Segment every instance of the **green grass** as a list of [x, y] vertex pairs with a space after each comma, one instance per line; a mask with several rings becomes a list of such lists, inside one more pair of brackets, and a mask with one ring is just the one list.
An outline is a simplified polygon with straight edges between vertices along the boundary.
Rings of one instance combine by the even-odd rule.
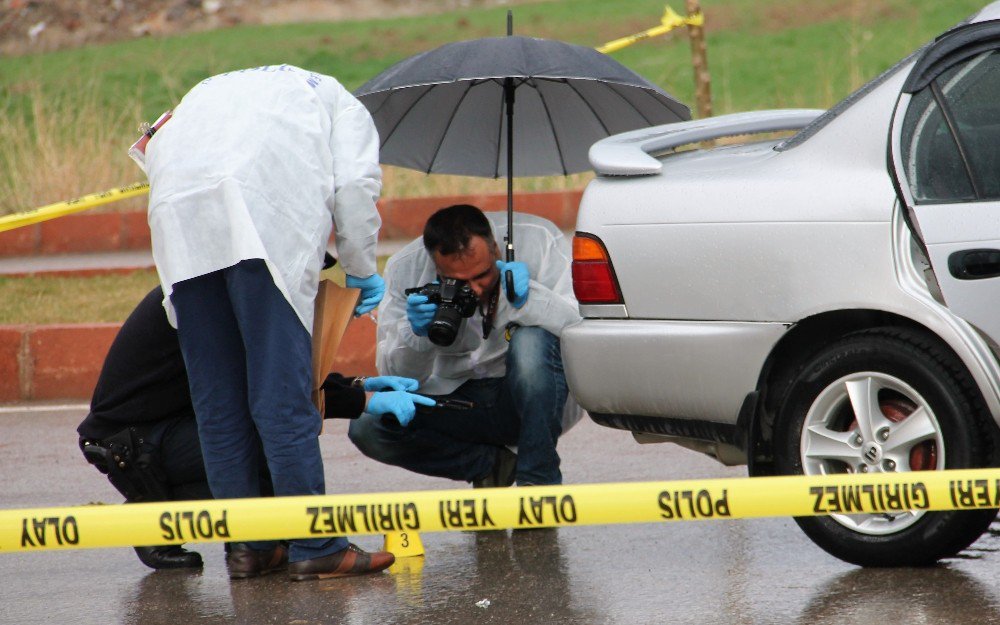
[[[29, 277], [0, 277], [0, 325], [122, 322], [150, 289], [158, 286], [158, 278], [154, 270], [142, 270], [130, 273], [82, 277], [33, 276]], [[323, 276], [343, 286], [345, 276], [339, 265], [324, 272]], [[377, 264], [379, 273], [383, 272], [388, 257], [378, 257]]]
[[84, 278], [62, 277], [36, 277], [16, 278], [0, 277], [0, 324], [36, 324], [122, 322], [143, 297], [159, 283], [155, 271], [138, 271], [130, 274], [105, 275]]
[[[350, 22], [241, 27], [163, 38], [144, 38], [100, 46], [29, 56], [0, 59], [0, 101], [8, 101], [16, 109], [27, 110], [25, 99], [36, 85], [48, 96], [98, 91], [108, 105], [140, 97], [142, 114], [149, 119], [178, 100], [186, 90], [204, 77], [236, 68], [286, 62], [334, 75], [352, 90], [401, 58], [455, 40], [503, 34], [505, 8], [456, 11], [421, 17]], [[710, 66], [717, 89], [732, 103], [721, 107], [723, 111], [780, 105], [786, 99], [821, 106], [828, 92], [838, 98], [849, 92], [848, 74], [852, 61], [852, 41], [871, 33], [858, 58], [862, 78], [871, 77], [915, 47], [982, 6], [984, 0], [882, 0], [860, 3], [853, 24], [848, 11], [830, 9], [853, 4], [842, 0], [705, 0]], [[514, 7], [516, 33], [556, 38], [591, 47], [656, 24], [663, 9], [664, 0], [631, 0], [622, 3], [603, 0], [561, 0]], [[612, 55], [690, 103], [692, 96], [688, 42], [682, 35], [642, 42]], [[811, 13], [814, 23], [796, 23]], [[789, 14], [789, 23], [781, 25], [781, 15]], [[681, 10], [683, 3], [674, 0], [673, 7]], [[802, 11], [803, 4], [816, 10]]]
[[[450, 41], [503, 34], [506, 8], [458, 10], [430, 16], [348, 22], [239, 27], [163, 38], [150, 37], [73, 50], [0, 59], [0, 214], [21, 211], [141, 179], [142, 175], [124, 155], [139, 121], [154, 119], [204, 77], [232, 69], [263, 64], [290, 63], [334, 75], [352, 90], [399, 59]], [[775, 107], [828, 107], [921, 44], [982, 6], [983, 0], [749, 0], [701, 0], [707, 17], [708, 50], [715, 114]], [[664, 0], [555, 0], [514, 6], [516, 33], [558, 39], [593, 47], [658, 24]], [[694, 92], [688, 38], [682, 32], [638, 43], [612, 56], [693, 106]], [[503, 182], [452, 176], [429, 176], [387, 167], [383, 194], [392, 197], [505, 191]], [[567, 178], [518, 179], [516, 190], [579, 188], [588, 180], [587, 175]], [[105, 210], [142, 207], [141, 201], [113, 205]], [[683, 10], [683, 1], [670, 1], [675, 10]]]
[[[459, 10], [425, 17], [332, 23], [242, 27], [164, 38], [146, 38], [75, 50], [0, 59], [0, 214], [22, 210], [139, 180], [141, 174], [123, 154], [134, 138], [137, 121], [154, 119], [203, 77], [238, 68], [264, 64], [290, 63], [336, 76], [352, 90], [399, 59], [450, 41], [503, 34], [506, 8]], [[984, 6], [983, 0], [703, 0], [715, 114], [778, 107], [828, 107], [926, 41]], [[40, 323], [121, 320], [156, 280], [149, 274], [82, 279], [0, 279], [0, 323]], [[665, 0], [555, 0], [514, 6], [515, 33], [595, 46], [658, 24]], [[615, 58], [694, 107], [688, 37], [677, 33], [613, 52]], [[392, 197], [505, 190], [503, 181], [424, 175], [386, 167], [384, 195]], [[588, 178], [518, 179], [516, 189], [579, 188]], [[142, 199], [113, 207], [142, 207]], [[683, 1], [669, 0], [675, 10], [683, 10]]]

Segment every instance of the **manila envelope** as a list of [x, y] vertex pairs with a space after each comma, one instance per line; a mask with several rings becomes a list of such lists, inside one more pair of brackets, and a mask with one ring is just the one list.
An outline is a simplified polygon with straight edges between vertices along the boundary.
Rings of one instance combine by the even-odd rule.
[[314, 328], [312, 336], [313, 391], [312, 397], [321, 417], [324, 415], [325, 397], [321, 387], [331, 370], [340, 344], [348, 324], [352, 317], [360, 295], [360, 289], [342, 287], [327, 279], [320, 280], [314, 311]]

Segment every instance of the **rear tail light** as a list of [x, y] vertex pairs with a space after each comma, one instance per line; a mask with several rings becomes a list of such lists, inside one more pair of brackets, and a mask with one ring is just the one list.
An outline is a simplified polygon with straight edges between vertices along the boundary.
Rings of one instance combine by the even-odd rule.
[[623, 300], [616, 276], [606, 249], [600, 239], [591, 234], [578, 232], [573, 241], [573, 255], [572, 272], [574, 292], [579, 304], [623, 304]]

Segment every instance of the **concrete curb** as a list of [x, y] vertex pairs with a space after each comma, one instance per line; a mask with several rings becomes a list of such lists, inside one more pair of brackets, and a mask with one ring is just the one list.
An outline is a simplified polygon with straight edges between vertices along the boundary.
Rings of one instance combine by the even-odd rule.
[[[20, 402], [38, 400], [67, 399], [89, 401], [108, 350], [121, 325], [116, 323], [35, 326], [31, 325], [0, 325], [0, 402]], [[375, 324], [368, 316], [351, 320], [334, 364], [334, 370], [351, 375], [375, 375]]]
[[[146, 211], [118, 213], [84, 213], [72, 215], [0, 233], [0, 257], [111, 252], [149, 249], [151, 244]], [[442, 207], [459, 203], [471, 203], [487, 211], [506, 211], [506, 194], [482, 194], [418, 198], [382, 199], [378, 205], [383, 224], [379, 234], [382, 240], [412, 240], [422, 233], [424, 223], [431, 214]], [[518, 212], [534, 214], [548, 219], [564, 230], [573, 229], [582, 191], [516, 193], [515, 208]]]

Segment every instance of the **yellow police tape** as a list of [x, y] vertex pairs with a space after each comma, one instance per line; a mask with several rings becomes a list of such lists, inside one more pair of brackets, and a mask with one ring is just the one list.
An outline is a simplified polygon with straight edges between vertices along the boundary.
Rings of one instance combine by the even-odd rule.
[[661, 18], [661, 24], [638, 33], [614, 40], [596, 48], [597, 51], [605, 54], [616, 51], [634, 44], [642, 40], [663, 35], [683, 25], [694, 26], [704, 26], [704, 17], [702, 13], [693, 14], [685, 18], [676, 13], [671, 7], [666, 5], [664, 14]]
[[170, 544], [193, 542], [264, 540], [419, 531], [480, 530], [761, 517], [967, 509], [1000, 507], [1000, 469], [967, 470], [816, 476], [798, 476], [527, 487], [473, 490], [454, 490], [207, 501], [166, 502], [115, 506], [89, 506], [0, 511], [0, 552]]
[[89, 209], [101, 205], [148, 193], [149, 189], [149, 183], [136, 183], [124, 186], [66, 201], [52, 204], [21, 213], [17, 213], [0, 217], [0, 232], [7, 231]]

